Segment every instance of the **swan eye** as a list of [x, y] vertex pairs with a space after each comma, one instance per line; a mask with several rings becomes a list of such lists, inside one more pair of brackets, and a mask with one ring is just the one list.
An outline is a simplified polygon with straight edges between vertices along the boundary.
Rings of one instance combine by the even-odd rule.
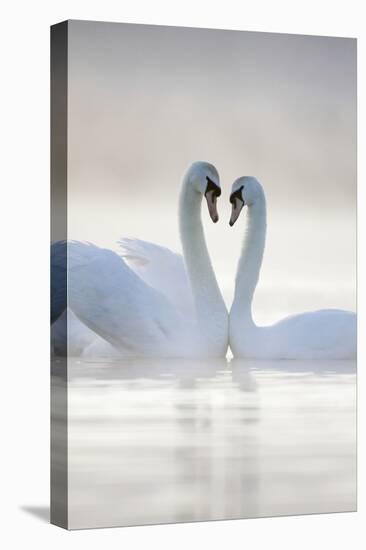
[[219, 186], [217, 185], [207, 176], [206, 178], [207, 182], [207, 185], [205, 193], [206, 194], [211, 191], [212, 193], [213, 191], [214, 196], [219, 197], [221, 194], [221, 190]]
[[241, 186], [238, 190], [231, 194], [230, 199], [230, 203], [234, 205], [237, 199], [238, 201], [244, 202], [242, 195], [242, 191], [244, 188], [244, 186]]

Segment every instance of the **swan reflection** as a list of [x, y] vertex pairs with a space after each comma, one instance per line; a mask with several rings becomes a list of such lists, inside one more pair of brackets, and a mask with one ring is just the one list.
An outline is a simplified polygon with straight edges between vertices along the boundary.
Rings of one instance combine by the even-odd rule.
[[[143, 360], [133, 359], [105, 362], [96, 362], [74, 359], [68, 362], [68, 411], [69, 511], [73, 527], [125, 525], [353, 510], [355, 505], [355, 364], [348, 361], [317, 362], [218, 360]], [[53, 371], [62, 377], [62, 364]]]

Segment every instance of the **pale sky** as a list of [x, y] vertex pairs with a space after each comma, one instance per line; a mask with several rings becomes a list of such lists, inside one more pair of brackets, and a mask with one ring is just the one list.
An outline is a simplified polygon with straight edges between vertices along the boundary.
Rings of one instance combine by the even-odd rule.
[[230, 186], [233, 180], [242, 175], [255, 175], [261, 182], [266, 192], [268, 215], [268, 236], [263, 268], [255, 304], [255, 314], [260, 321], [275, 320], [279, 315], [324, 307], [355, 308], [356, 124], [356, 41], [351, 39], [107, 23], [71, 21], [69, 25], [69, 149], [68, 164], [69, 238], [85, 239], [111, 248], [121, 236], [134, 236], [181, 251], [177, 223], [177, 198], [183, 174], [194, 160], [206, 160], [218, 167], [223, 191], [219, 204], [220, 222], [214, 226], [203, 211], [208, 242], [219, 283], [229, 304], [232, 295], [236, 264], [246, 216], [232, 228], [228, 227]]

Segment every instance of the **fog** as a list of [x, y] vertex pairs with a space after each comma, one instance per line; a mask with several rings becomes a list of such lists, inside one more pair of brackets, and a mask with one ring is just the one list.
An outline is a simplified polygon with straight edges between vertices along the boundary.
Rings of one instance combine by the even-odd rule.
[[87, 22], [71, 21], [69, 25], [68, 218], [69, 238], [84, 239], [112, 248], [121, 236], [139, 237], [181, 251], [177, 221], [177, 197], [183, 174], [194, 160], [206, 160], [216, 165], [220, 174], [223, 193], [219, 203], [220, 223], [213, 225], [202, 208], [208, 243], [219, 282], [228, 304], [232, 296], [236, 264], [245, 223], [245, 213], [233, 229], [228, 226], [230, 185], [240, 175], [255, 175], [262, 183], [266, 192], [268, 215], [268, 236], [263, 268], [255, 303], [255, 315], [260, 321], [275, 320], [279, 315], [323, 307], [355, 308], [356, 96], [356, 41], [352, 39]]

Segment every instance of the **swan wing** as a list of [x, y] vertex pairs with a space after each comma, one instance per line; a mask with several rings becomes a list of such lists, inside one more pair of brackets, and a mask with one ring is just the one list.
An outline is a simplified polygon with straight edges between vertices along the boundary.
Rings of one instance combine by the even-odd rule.
[[134, 270], [143, 281], [167, 297], [170, 302], [185, 316], [194, 316], [194, 307], [193, 298], [186, 269], [182, 255], [176, 253], [167, 248], [145, 241], [137, 239], [122, 238], [118, 242], [122, 251], [122, 256], [130, 267]]
[[184, 324], [181, 315], [163, 294], [147, 284], [133, 271], [119, 255], [112, 251], [84, 242], [70, 241], [68, 245], [69, 263], [69, 305], [73, 312], [92, 330], [111, 344], [121, 350], [125, 350], [132, 354], [141, 355], [158, 356], [164, 354], [170, 355], [175, 352], [177, 335], [183, 334]]
[[70, 309], [65, 309], [61, 316], [54, 322], [51, 328], [51, 335], [53, 352], [57, 355], [61, 355], [80, 356], [84, 350], [96, 342], [101, 341], [97, 334], [92, 331], [74, 315]]

